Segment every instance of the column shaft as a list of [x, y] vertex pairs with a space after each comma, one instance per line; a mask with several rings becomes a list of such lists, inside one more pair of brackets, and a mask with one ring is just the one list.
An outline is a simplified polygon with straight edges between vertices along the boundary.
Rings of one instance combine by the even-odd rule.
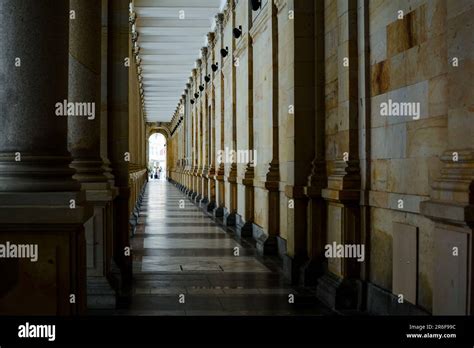
[[85, 309], [85, 253], [84, 222], [91, 217], [90, 211], [82, 206], [83, 196], [80, 192], [80, 184], [71, 178], [75, 171], [69, 167], [71, 160], [67, 147], [67, 111], [61, 107], [67, 98], [68, 77], [69, 0], [22, 0], [5, 0], [0, 2], [0, 83], [2, 87], [0, 94], [0, 128], [2, 132], [0, 139], [0, 243], [25, 244], [37, 246], [37, 259], [34, 263], [27, 259], [15, 259], [0, 262], [0, 274], [9, 276], [2, 278], [2, 288], [0, 298], [0, 315], [66, 315], [82, 313]]

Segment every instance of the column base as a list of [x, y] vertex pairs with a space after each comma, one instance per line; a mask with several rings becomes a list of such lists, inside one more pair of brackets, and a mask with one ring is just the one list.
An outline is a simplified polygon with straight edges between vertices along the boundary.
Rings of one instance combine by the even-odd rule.
[[102, 277], [88, 277], [87, 282], [87, 307], [90, 309], [115, 309], [117, 300], [115, 292], [110, 284], [106, 278]]
[[398, 296], [391, 293], [370, 283], [367, 283], [367, 312], [376, 315], [403, 315], [407, 316], [420, 315], [430, 315], [429, 313], [418, 307], [408, 302], [400, 303], [398, 301]]
[[289, 280], [291, 284], [298, 284], [301, 280], [301, 272], [302, 268], [307, 260], [307, 257], [291, 256], [286, 254], [282, 256], [283, 262], [283, 272], [285, 277]]
[[132, 291], [132, 287], [127, 278], [128, 278], [115, 262], [112, 262], [111, 268], [110, 281], [116, 291], [116, 308], [126, 308], [131, 302]]
[[323, 260], [318, 260], [314, 258], [310, 258], [305, 261], [299, 270], [299, 274], [300, 278], [299, 281], [299, 285], [306, 286], [313, 286], [317, 285], [318, 278], [322, 276], [324, 273], [325, 264], [324, 264]]
[[227, 212], [224, 216], [223, 219], [223, 224], [227, 226], [236, 226], [236, 223], [239, 218], [241, 222], [241, 218], [240, 217], [236, 212], [230, 213]]
[[239, 238], [243, 238], [252, 237], [253, 235], [253, 228], [254, 224], [251, 222], [246, 222], [243, 224], [237, 224], [236, 227], [236, 234]]
[[135, 207], [134, 211], [131, 214], [129, 218], [130, 234], [132, 237], [135, 236], [136, 230], [136, 228], [138, 224], [139, 213]]
[[[84, 223], [91, 218], [93, 213], [91, 207], [84, 204], [85, 193], [81, 192], [31, 192], [25, 193], [15, 192], [9, 193], [3, 191], [0, 195], [0, 244], [22, 245], [26, 244], [36, 246], [36, 261], [33, 256], [29, 259], [7, 259], [0, 261], [0, 274], [2, 274], [0, 301], [0, 315], [76, 315], [84, 313], [87, 305], [86, 296], [86, 243]], [[71, 293], [75, 295], [76, 302], [71, 305], [70, 300]], [[74, 209], [70, 208], [70, 199], [77, 203]], [[41, 289], [41, 291], [32, 291], [32, 289]]]
[[207, 205], [206, 210], [208, 213], [212, 213], [216, 207], [216, 202], [214, 201], [210, 201]]
[[360, 310], [362, 299], [362, 281], [355, 279], [344, 279], [328, 272], [318, 279], [316, 295], [318, 299], [332, 309], [339, 310]]
[[108, 276], [108, 280], [114, 290], [117, 296], [121, 288], [123, 283], [122, 276], [120, 269], [114, 260], [112, 258], [110, 265], [110, 273]]
[[213, 216], [217, 219], [221, 221], [222, 221], [224, 217], [227, 212], [227, 209], [224, 207], [216, 207], [213, 212]]
[[206, 209], [206, 210], [208, 213], [212, 213], [216, 207], [216, 203], [215, 201], [211, 201], [207, 204]]
[[195, 197], [193, 199], [194, 203], [198, 204], [199, 206], [199, 202], [200, 202], [202, 198], [201, 194], [197, 193], [196, 193]]
[[256, 247], [258, 255], [278, 255], [278, 243], [277, 236], [268, 236], [263, 230], [260, 226], [254, 224], [253, 229], [253, 237], [256, 241]]
[[202, 205], [207, 205], [209, 202], [208, 198], [204, 196], [203, 195], [200, 201], [199, 202], [200, 207]]
[[318, 278], [324, 274], [323, 262], [318, 262], [314, 259], [310, 259], [306, 256], [291, 256], [285, 253], [282, 257], [283, 261], [283, 271], [286, 278], [293, 284], [303, 286], [313, 286], [317, 285]]

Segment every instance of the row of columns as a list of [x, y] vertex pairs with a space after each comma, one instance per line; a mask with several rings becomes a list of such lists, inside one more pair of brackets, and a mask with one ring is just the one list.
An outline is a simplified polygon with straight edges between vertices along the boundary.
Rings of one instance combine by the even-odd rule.
[[[208, 34], [208, 46], [201, 50], [201, 57], [196, 64], [170, 126], [178, 135], [170, 139], [169, 148], [179, 147], [180, 158], [171, 158], [167, 161], [172, 165], [170, 176], [192, 199], [225, 225], [234, 229], [239, 236], [255, 238], [260, 252], [264, 254], [276, 254], [278, 250], [280, 194], [279, 155], [279, 91], [278, 68], [278, 27], [277, 14], [287, 3], [268, 1], [258, 12], [260, 16], [257, 22], [249, 4], [239, 4], [240, 8], [237, 22], [237, 4], [233, 1], [228, 1], [224, 12], [216, 15], [216, 30]], [[254, 94], [253, 77], [254, 41], [260, 39], [259, 47], [265, 47], [266, 62], [271, 69], [269, 80], [272, 104], [269, 109], [270, 113], [259, 115], [260, 127], [272, 129], [264, 135], [270, 144], [266, 164], [261, 166], [257, 177], [254, 162], [237, 163], [236, 155], [230, 163], [218, 160], [227, 152], [246, 148], [251, 152], [256, 149], [255, 138], [260, 136], [254, 131], [263, 132], [254, 126]], [[262, 221], [255, 222], [255, 186], [265, 195], [265, 216]], [[242, 38], [234, 40], [232, 30], [242, 24]], [[267, 26], [270, 33], [270, 46], [265, 43]], [[191, 144], [184, 145], [180, 138], [190, 139]], [[246, 101], [246, 107], [242, 108], [239, 98]], [[221, 50], [229, 50], [226, 58], [221, 54]], [[245, 95], [239, 93], [243, 90], [247, 91]], [[239, 205], [244, 208], [239, 212]], [[241, 128], [242, 121], [246, 126]]]
[[[360, 308], [392, 299], [391, 294], [381, 300], [376, 298], [381, 291], [371, 283], [371, 256], [381, 252], [371, 249], [371, 233], [376, 227], [371, 220], [374, 209], [372, 181], [372, 162], [371, 123], [377, 110], [372, 110], [370, 54], [367, 50], [370, 40], [370, 2], [362, 0], [341, 1], [332, 7], [322, 1], [263, 1], [260, 11], [242, 10], [243, 4], [228, 0], [225, 12], [216, 17], [216, 31], [209, 34], [209, 44], [193, 74], [181, 102], [184, 109], [184, 115], [177, 112], [171, 124], [182, 138], [193, 140], [179, 154], [179, 158], [169, 158], [172, 165], [170, 179], [215, 217], [231, 228], [240, 236], [253, 236], [260, 253], [278, 253], [282, 257], [285, 273], [291, 281], [317, 286], [318, 297], [331, 306], [338, 308]], [[450, 256], [445, 247], [447, 241], [465, 251], [463, 262], [467, 262], [471, 248], [472, 218], [468, 187], [472, 186], [472, 142], [455, 134], [467, 134], [468, 125], [458, 122], [469, 113], [465, 105], [460, 107], [450, 94], [448, 116], [449, 149], [440, 157], [445, 166], [438, 180], [434, 181], [430, 199], [420, 203], [420, 213], [435, 222], [433, 262], [435, 269], [433, 289], [433, 311], [439, 314], [470, 314], [472, 306], [472, 269], [445, 265]], [[266, 166], [256, 166], [217, 162], [217, 151], [224, 151], [227, 146], [231, 151], [239, 148], [258, 149], [259, 160]], [[324, 252], [325, 245], [334, 241], [347, 245], [365, 245], [365, 262], [359, 262], [353, 258], [325, 258]], [[472, 59], [470, 52], [459, 52], [451, 37], [447, 39], [449, 57], [460, 57], [464, 64], [448, 71], [448, 84], [463, 80]], [[328, 133], [326, 121], [337, 112], [337, 137]], [[456, 12], [449, 3], [435, 5], [447, 8], [446, 23], [453, 23]], [[243, 35], [239, 40], [232, 39], [232, 30], [241, 24]], [[171, 137], [170, 146], [180, 147], [179, 137]], [[451, 284], [460, 284], [456, 291], [442, 279], [452, 279]], [[456, 29], [460, 37], [466, 37], [466, 27]], [[219, 52], [227, 47], [229, 51], [225, 59]], [[236, 72], [234, 63], [238, 58], [241, 62]], [[199, 88], [203, 83], [206, 89], [201, 94]], [[217, 71], [211, 71], [211, 64], [217, 65]], [[210, 83], [203, 82], [206, 76], [210, 76]], [[335, 85], [326, 78], [336, 78]], [[201, 170], [207, 164], [210, 170]]]
[[[66, 315], [83, 313], [87, 308], [115, 308], [117, 295], [124, 295], [131, 282], [131, 256], [123, 251], [129, 248], [129, 170], [124, 155], [129, 149], [128, 98], [128, 67], [123, 64], [129, 49], [128, 1], [65, 0], [25, 1], [4, 0], [0, 4], [0, 78], [4, 87], [0, 95], [2, 136], [0, 142], [0, 242], [37, 245], [39, 255], [36, 263], [18, 259], [0, 263], [1, 274], [7, 275], [1, 291], [0, 307], [2, 314], [19, 314]], [[65, 103], [87, 104], [89, 115], [68, 115], [68, 109], [60, 111], [57, 105]]]

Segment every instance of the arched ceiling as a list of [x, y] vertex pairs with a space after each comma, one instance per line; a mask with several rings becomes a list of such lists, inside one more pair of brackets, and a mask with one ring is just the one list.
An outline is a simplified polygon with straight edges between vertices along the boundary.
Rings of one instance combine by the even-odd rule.
[[207, 44], [206, 35], [215, 26], [215, 16], [223, 7], [225, 0], [134, 0], [134, 9], [137, 15], [136, 28], [139, 34], [138, 41], [140, 48], [140, 53], [145, 101], [145, 110], [148, 122], [169, 122], [171, 119], [185, 88], [196, 60], [200, 57], [200, 49]]

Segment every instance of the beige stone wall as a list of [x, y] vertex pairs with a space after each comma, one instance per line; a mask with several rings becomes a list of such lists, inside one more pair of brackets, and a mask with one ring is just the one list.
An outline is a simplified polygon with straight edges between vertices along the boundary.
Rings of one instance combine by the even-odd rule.
[[[231, 164], [226, 162], [222, 186], [216, 184], [217, 199], [230, 211], [235, 202], [237, 213], [245, 220], [247, 205], [254, 203], [254, 224], [267, 235], [272, 231], [284, 245], [284, 253], [294, 261], [292, 273], [308, 261], [316, 262], [319, 277], [327, 271], [338, 277], [366, 282], [379, 288], [388, 296], [397, 295], [394, 282], [401, 282], [394, 273], [395, 263], [406, 256], [403, 250], [396, 250], [395, 241], [403, 237], [398, 222], [417, 232], [416, 261], [416, 277], [403, 286], [416, 288], [417, 297], [407, 301], [429, 312], [446, 313], [436, 300], [445, 290], [435, 271], [441, 268], [438, 254], [443, 250], [435, 231], [450, 230], [469, 234], [471, 230], [462, 218], [450, 216], [452, 207], [464, 207], [471, 203], [473, 131], [472, 113], [473, 49], [470, 37], [474, 15], [472, 1], [439, 1], [327, 0], [323, 2], [282, 0], [266, 1], [258, 12], [249, 11], [247, 1], [229, 1], [209, 47], [206, 65], [197, 70], [183, 100], [186, 106], [183, 121], [171, 138], [175, 162], [180, 164], [174, 179], [194, 190], [192, 176], [185, 169], [185, 160], [197, 156], [203, 159], [189, 165], [213, 164], [216, 175], [220, 164], [210, 155], [224, 149], [257, 150], [257, 160], [253, 180], [254, 197], [246, 194], [245, 177], [248, 169], [245, 163], [237, 163], [237, 196], [232, 197]], [[333, 242], [366, 245], [366, 262], [322, 258], [324, 244]], [[421, 107], [419, 116], [381, 116], [381, 105], [392, 102], [415, 102]], [[189, 105], [199, 81], [209, 72], [213, 80], [206, 86], [206, 103], [199, 108]], [[232, 38], [232, 29], [242, 24], [242, 38]], [[223, 59], [219, 49], [229, 47], [229, 56]], [[213, 74], [210, 69], [211, 63], [219, 63], [219, 70]], [[461, 161], [452, 163], [452, 152], [459, 154]], [[459, 66], [453, 67], [452, 58], [459, 58]], [[196, 128], [200, 119], [204, 122], [202, 130]], [[458, 278], [470, 279], [470, 274], [463, 273]], [[439, 227], [435, 222], [441, 219], [445, 225]], [[200, 143], [200, 155], [194, 148]], [[274, 202], [279, 209], [269, 208]], [[210, 195], [210, 188], [203, 195]]]
[[[236, 71], [236, 84], [235, 88], [237, 92], [236, 97], [236, 146], [237, 150], [246, 150], [253, 151], [253, 146], [250, 145], [251, 136], [249, 133], [249, 122], [253, 121], [248, 119], [253, 115], [252, 92], [251, 86], [252, 80], [252, 55], [250, 37], [248, 33], [250, 24], [248, 7], [246, 2], [242, 1], [236, 5], [235, 12], [235, 27], [242, 26], [242, 35], [239, 39], [235, 40], [235, 51], [234, 55], [237, 62]], [[246, 205], [245, 198], [245, 188], [242, 181], [245, 175], [247, 164], [242, 162], [237, 162], [237, 212], [245, 223], [245, 209]]]
[[[400, 221], [417, 227], [419, 232], [418, 304], [431, 311], [433, 280], [433, 237], [434, 223], [420, 215], [419, 201], [428, 200], [433, 181], [440, 173], [442, 162], [438, 159], [447, 146], [447, 94], [447, 84], [448, 54], [446, 44], [447, 29], [446, 24], [446, 1], [402, 1], [396, 4], [390, 1], [370, 2], [370, 44], [374, 48], [370, 55], [371, 91], [371, 136], [373, 145], [371, 151], [371, 168], [372, 188], [370, 203], [372, 207], [372, 233], [371, 281], [387, 289], [392, 289], [392, 269], [391, 258], [383, 255], [392, 255], [393, 222]], [[420, 118], [416, 120], [408, 117], [384, 117], [380, 115], [380, 104], [389, 100], [396, 102], [420, 102]], [[400, 9], [404, 14], [403, 19], [397, 19]], [[398, 201], [403, 200], [404, 208], [399, 208]], [[382, 256], [388, 262], [379, 262]]]
[[129, 55], [130, 59], [129, 76], [129, 142], [130, 162], [143, 168], [146, 166], [145, 144], [147, 143], [148, 139], [144, 139], [145, 129], [145, 118], [143, 112], [142, 104], [139, 92], [139, 84], [136, 61], [132, 52], [132, 44], [130, 43]]
[[[223, 81], [223, 97], [224, 105], [223, 109], [224, 129], [224, 150], [228, 151], [235, 150], [233, 119], [234, 115], [233, 106], [233, 96], [235, 92], [234, 87], [234, 65], [232, 57], [233, 49], [232, 30], [233, 24], [232, 15], [229, 13], [227, 22], [224, 28], [223, 43], [223, 47], [229, 49], [229, 55], [222, 59], [223, 63], [222, 67]], [[224, 158], [225, 174], [224, 173], [226, 179], [225, 190], [230, 193], [230, 185], [228, 179], [230, 175], [232, 161], [229, 161]], [[231, 208], [231, 195], [227, 193], [225, 200], [225, 206]]]
[[280, 174], [281, 185], [280, 186], [280, 236], [285, 239], [288, 239], [288, 226], [291, 230], [292, 223], [288, 219], [288, 214], [292, 213], [288, 208], [289, 198], [284, 194], [285, 186], [293, 184], [294, 154], [294, 124], [295, 120], [294, 113], [289, 112], [290, 107], [294, 107], [294, 100], [293, 95], [294, 87], [294, 34], [293, 19], [289, 19], [289, 13], [290, 5], [284, 7], [278, 14], [278, 74], [279, 80], [278, 103], [279, 130], [278, 128], [279, 150]]
[[273, 71], [272, 60], [272, 35], [270, 22], [271, 20], [271, 11], [268, 7], [263, 9], [259, 16], [252, 25], [251, 33], [253, 44], [253, 80], [254, 92], [253, 96], [254, 130], [254, 146], [258, 156], [258, 160], [255, 169], [255, 223], [265, 230], [268, 228], [268, 192], [265, 188], [265, 183], [269, 165], [272, 159], [272, 83], [271, 85]]

